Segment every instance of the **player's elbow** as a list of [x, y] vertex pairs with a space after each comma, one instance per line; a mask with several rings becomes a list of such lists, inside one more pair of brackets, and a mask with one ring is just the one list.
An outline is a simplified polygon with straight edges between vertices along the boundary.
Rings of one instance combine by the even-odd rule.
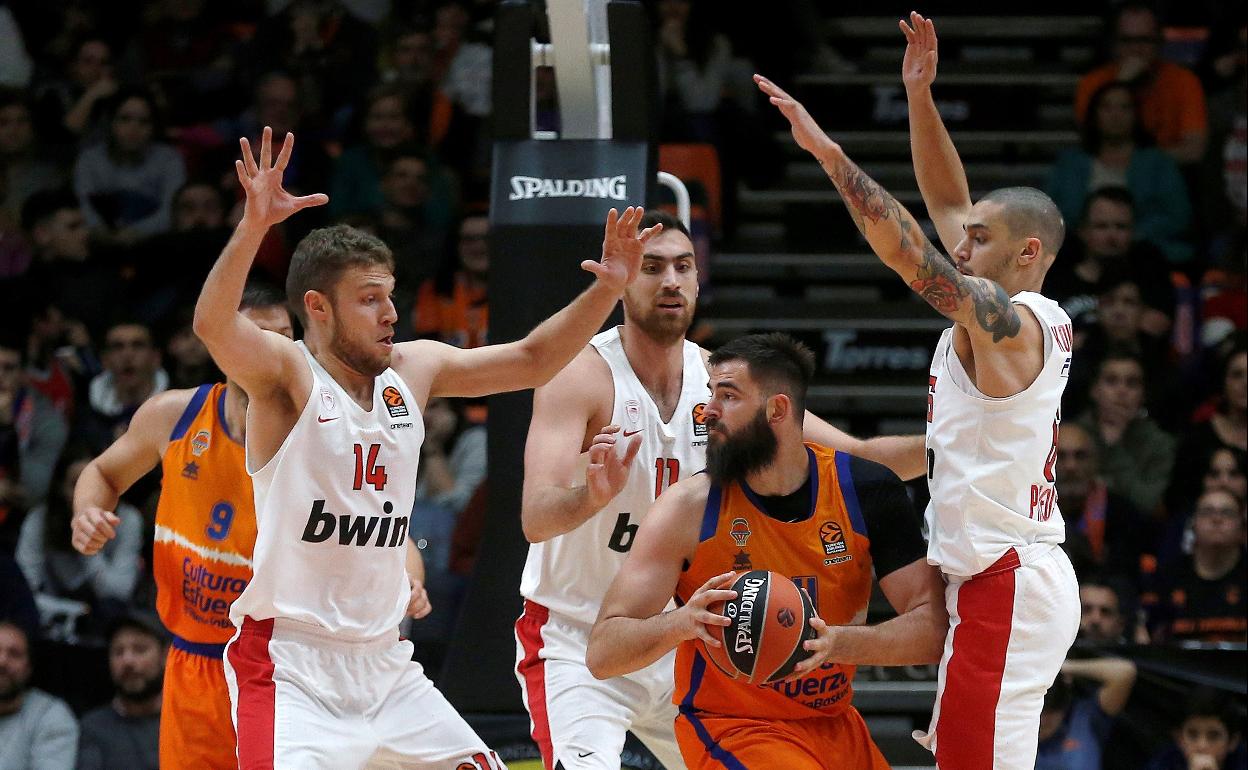
[[594, 625], [586, 651], [586, 665], [592, 675], [599, 680], [606, 680], [624, 673], [615, 669], [619, 668], [613, 664], [603, 642], [600, 623]]

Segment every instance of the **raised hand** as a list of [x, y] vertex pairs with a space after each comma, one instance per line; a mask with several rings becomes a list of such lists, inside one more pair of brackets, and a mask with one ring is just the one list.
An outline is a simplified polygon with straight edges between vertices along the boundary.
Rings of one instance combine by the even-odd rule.
[[619, 494], [627, 481], [631, 464], [640, 449], [641, 436], [634, 436], [625, 449], [624, 456], [620, 456], [615, 452], [616, 435], [620, 430], [619, 426], [611, 425], [603, 428], [595, 437], [589, 451], [589, 464], [586, 470], [587, 492], [596, 509], [602, 507]]
[[287, 133], [276, 160], [272, 158], [272, 129], [266, 126], [263, 130], [258, 165], [247, 137], [240, 138], [242, 160], [235, 160], [236, 172], [246, 194], [243, 220], [267, 227], [280, 223], [298, 211], [309, 207], [323, 205], [328, 202], [328, 196], [324, 194], [294, 196], [282, 188], [282, 176], [289, 162], [294, 142], [293, 134]]
[[621, 216], [613, 207], [609, 212], [605, 228], [601, 261], [586, 260], [581, 263], [582, 268], [594, 274], [600, 282], [620, 291], [635, 279], [640, 270], [645, 243], [662, 232], [662, 225], [657, 224], [638, 233], [637, 228], [644, 214], [643, 207], [628, 207]]
[[775, 105], [789, 122], [794, 137], [799, 147], [818, 157], [828, 150], [839, 148], [817, 124], [804, 107], [785, 91], [763, 76], [755, 74], [753, 79], [763, 93], [767, 95], [771, 104]]
[[101, 550], [108, 541], [116, 537], [116, 528], [121, 520], [115, 513], [95, 507], [88, 507], [79, 514], [74, 515], [71, 520], [72, 537], [71, 542], [74, 548], [84, 555], [93, 555]]
[[930, 88], [936, 76], [938, 59], [937, 38], [933, 22], [916, 12], [911, 12], [909, 25], [904, 19], [899, 21], [899, 27], [905, 36], [907, 41], [902, 67], [903, 82], [907, 90]]

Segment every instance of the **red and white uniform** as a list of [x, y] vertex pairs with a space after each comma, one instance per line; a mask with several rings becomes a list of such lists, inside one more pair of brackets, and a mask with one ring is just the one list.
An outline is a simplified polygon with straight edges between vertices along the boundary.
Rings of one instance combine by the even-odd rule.
[[314, 380], [306, 405], [281, 447], [264, 467], [251, 471], [258, 531], [253, 557], [254, 578], [231, 608], [231, 618], [239, 630], [226, 648], [225, 661], [237, 733], [240, 768], [360, 768], [374, 765], [465, 770], [494, 770], [503, 766], [435, 688], [412, 658], [412, 646], [397, 635], [411, 593], [405, 568], [408, 519], [414, 499], [420, 447], [424, 437], [423, 420], [414, 398], [400, 376], [390, 368], [374, 379], [372, 409], [362, 409], [299, 342]]
[[929, 536], [928, 561], [944, 571], [950, 625], [939, 673], [937, 701], [929, 733], [915, 736], [935, 753], [939, 767], [960, 770], [1033, 767], [1043, 696], [1058, 673], [1078, 629], [1080, 609], [1076, 578], [1068, 559], [1058, 546], [1064, 539], [1064, 525], [1056, 500], [1055, 469], [1061, 398], [1070, 371], [1071, 321], [1056, 303], [1033, 292], [1020, 292], [1010, 299], [1033, 312], [1044, 332], [1044, 364], [1038, 377], [1022, 392], [1006, 398], [986, 397], [973, 385], [952, 345], [954, 329], [946, 330], [938, 343], [929, 374], [927, 445], [931, 500], [925, 515]]
[[667, 423], [631, 367], [617, 327], [596, 335], [590, 342], [610, 368], [615, 396], [611, 422], [621, 427], [620, 450], [637, 434], [643, 442], [634, 460], [624, 489], [603, 508], [574, 530], [530, 546], [520, 585], [526, 608], [516, 625], [517, 674], [531, 718], [533, 737], [541, 749], [547, 770], [561, 762], [565, 770], [617, 770], [627, 730], [635, 733], [669, 770], [684, 768], [674, 734], [676, 710], [672, 703], [674, 651], [645, 669], [606, 681], [596, 681], [584, 664], [588, 636], [609, 586], [624, 562], [639, 525], [662, 490], [705, 467], [706, 426], [701, 412], [709, 400], [707, 371], [698, 345], [684, 341], [681, 398]]

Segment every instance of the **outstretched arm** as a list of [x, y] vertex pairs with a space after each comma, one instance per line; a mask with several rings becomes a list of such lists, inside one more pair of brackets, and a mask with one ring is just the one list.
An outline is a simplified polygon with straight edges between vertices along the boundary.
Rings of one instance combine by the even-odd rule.
[[858, 438], [839, 429], [807, 410], [803, 427], [803, 439], [885, 465], [904, 481], [922, 476], [926, 472], [925, 439], [924, 435], [907, 435], [879, 436], [868, 439]]
[[611, 208], [606, 223], [601, 261], [585, 260], [580, 266], [596, 276], [595, 282], [570, 304], [542, 323], [520, 341], [465, 350], [423, 341], [409, 343], [419, 367], [433, 367], [430, 396], [476, 396], [534, 388], [544, 384], [572, 360], [604, 323], [626, 287], [639, 273], [645, 243], [663, 230], [659, 224], [638, 233], [638, 226], [645, 212], [641, 207], [630, 207], [621, 215]]
[[272, 129], [264, 127], [258, 166], [247, 138], [241, 139], [242, 159], [235, 162], [237, 174], [247, 196], [243, 218], [207, 277], [196, 305], [193, 328], [223, 372], [253, 397], [286, 383], [290, 364], [299, 362], [299, 355], [292, 341], [280, 334], [264, 331], [238, 310], [246, 278], [261, 242], [270, 227], [283, 221], [300, 209], [325, 204], [329, 200], [324, 194], [294, 197], [282, 188], [282, 177], [293, 148], [293, 135], [288, 133], [276, 159], [272, 158]]
[[935, 27], [931, 20], [912, 11], [909, 26], [904, 19], [898, 23], [907, 40], [902, 69], [902, 73], [907, 95], [912, 157], [916, 176], [922, 197], [942, 243], [948, 253], [953, 253], [962, 236], [962, 229], [972, 205], [964, 168], [932, 97], [931, 86], [936, 75], [938, 55]]
[[928, 240], [912, 215], [892, 196], [847, 157], [840, 146], [828, 137], [799, 102], [765, 78], [756, 74], [755, 80], [789, 121], [797, 143], [816, 158], [839, 192], [859, 230], [882, 261], [901, 276], [911, 288], [946, 318], [965, 327], [974, 336], [988, 336], [994, 343], [1018, 337], [1023, 321], [1003, 287], [991, 280], [961, 274], [951, 259], [940, 253]]

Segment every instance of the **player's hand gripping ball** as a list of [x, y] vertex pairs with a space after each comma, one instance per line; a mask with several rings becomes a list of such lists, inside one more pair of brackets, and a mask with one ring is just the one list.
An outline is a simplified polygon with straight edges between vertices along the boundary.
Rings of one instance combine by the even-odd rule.
[[809, 622], [816, 614], [809, 596], [790, 579], [777, 573], [763, 570], [753, 570], [740, 575], [729, 588], [737, 593], [737, 599], [710, 604], [708, 610], [728, 617], [732, 622], [726, 626], [706, 626], [722, 647], [702, 646], [706, 655], [727, 676], [754, 684], [777, 682], [790, 676], [798, 663], [812, 654], [803, 647], [804, 642], [817, 636]]

